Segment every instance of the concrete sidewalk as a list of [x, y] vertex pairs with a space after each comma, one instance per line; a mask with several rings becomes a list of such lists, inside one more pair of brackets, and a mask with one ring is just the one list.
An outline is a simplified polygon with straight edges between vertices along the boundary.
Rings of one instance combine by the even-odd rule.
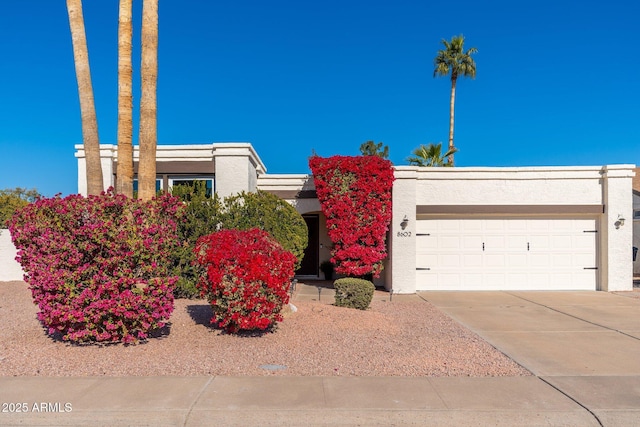
[[0, 399], [3, 403], [26, 404], [26, 413], [0, 412], [0, 425], [89, 426], [346, 426], [356, 425], [395, 426], [412, 425], [471, 426], [485, 425], [524, 426], [550, 425], [599, 426], [597, 420], [585, 409], [551, 386], [535, 377], [498, 378], [327, 377], [194, 377], [62, 378], [0, 378]]
[[[510, 426], [638, 426], [640, 418], [640, 321], [640, 301], [602, 292], [430, 292], [393, 298], [429, 301], [472, 330], [535, 374], [529, 377], [468, 378], [404, 377], [134, 377], [120, 378], [106, 377], [62, 378], [40, 377], [0, 377], [0, 425], [90, 426], [315, 426], [396, 425], [472, 426], [485, 425]], [[294, 300], [319, 298], [322, 303], [333, 303], [331, 289], [300, 284]]]

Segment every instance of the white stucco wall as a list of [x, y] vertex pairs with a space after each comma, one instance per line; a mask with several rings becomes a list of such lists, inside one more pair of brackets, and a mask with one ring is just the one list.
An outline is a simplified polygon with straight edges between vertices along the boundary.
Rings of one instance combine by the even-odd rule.
[[[287, 193], [294, 194], [301, 191], [314, 191], [315, 187], [312, 176], [305, 174], [267, 174], [259, 176], [257, 183], [258, 189], [271, 192], [278, 194]], [[321, 206], [319, 202], [316, 198], [298, 198], [285, 196], [283, 198], [293, 205], [300, 214], [321, 212]]]
[[[417, 205], [463, 205], [485, 204], [493, 205], [562, 204], [571, 205], [602, 204], [602, 189], [599, 183], [602, 167], [524, 167], [515, 168], [412, 168], [417, 171], [417, 192], [415, 201]], [[409, 167], [400, 167], [396, 170], [413, 170]]]
[[[393, 208], [390, 229], [390, 239], [388, 243], [390, 256], [385, 271], [385, 287], [395, 293], [414, 293], [416, 288], [416, 239], [415, 235], [416, 225], [416, 201], [419, 196], [418, 191], [417, 170], [413, 169], [404, 170], [396, 169], [392, 197]], [[403, 229], [401, 225], [406, 217], [408, 225]]]
[[8, 229], [0, 229], [0, 282], [5, 281], [19, 281], [23, 280], [23, 271], [20, 265], [15, 259], [17, 251], [11, 240], [11, 236]]
[[[601, 221], [601, 238], [600, 242], [601, 252], [601, 289], [607, 291], [625, 291], [632, 290], [633, 270], [632, 252], [633, 232], [633, 224], [632, 184], [631, 180], [634, 171], [615, 166], [605, 166], [603, 170], [603, 195], [605, 207], [605, 213]], [[620, 218], [624, 218], [624, 224], [621, 223]]]
[[258, 176], [266, 173], [266, 168], [250, 143], [217, 143], [213, 145], [213, 156], [215, 164], [216, 182], [216, 191], [220, 196], [224, 197], [244, 191], [249, 192], [256, 191], [257, 187]]
[[[114, 185], [114, 181], [115, 167], [113, 162], [117, 157], [117, 146], [110, 144], [101, 144], [100, 148], [101, 164], [103, 176], [103, 188], [105, 190]], [[87, 195], [86, 164], [86, 154], [84, 150], [84, 146], [81, 144], [75, 146], [76, 151], [75, 156], [78, 160], [78, 194]]]

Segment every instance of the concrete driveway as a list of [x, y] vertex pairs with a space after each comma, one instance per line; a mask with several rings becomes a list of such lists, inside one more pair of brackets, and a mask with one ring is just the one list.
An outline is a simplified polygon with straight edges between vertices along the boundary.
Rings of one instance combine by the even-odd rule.
[[419, 295], [470, 329], [544, 381], [559, 390], [597, 416], [602, 425], [640, 425], [640, 300], [604, 292], [424, 292]]

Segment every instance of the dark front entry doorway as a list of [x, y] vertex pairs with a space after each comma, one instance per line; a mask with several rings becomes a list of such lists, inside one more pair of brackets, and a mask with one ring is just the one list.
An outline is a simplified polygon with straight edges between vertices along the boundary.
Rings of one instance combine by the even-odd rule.
[[300, 268], [296, 271], [296, 275], [303, 276], [318, 276], [319, 272], [319, 215], [302, 215], [308, 227], [308, 243]]

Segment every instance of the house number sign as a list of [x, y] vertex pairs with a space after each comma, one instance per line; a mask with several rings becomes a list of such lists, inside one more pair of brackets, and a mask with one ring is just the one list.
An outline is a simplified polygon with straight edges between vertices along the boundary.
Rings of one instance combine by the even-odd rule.
[[409, 231], [401, 231], [397, 232], [397, 237], [411, 237], [412, 233]]

